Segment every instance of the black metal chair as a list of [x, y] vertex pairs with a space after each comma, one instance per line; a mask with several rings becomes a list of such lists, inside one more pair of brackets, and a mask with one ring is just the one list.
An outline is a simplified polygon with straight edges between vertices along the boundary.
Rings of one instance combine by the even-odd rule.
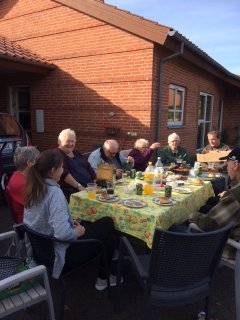
[[233, 224], [230, 224], [225, 227], [212, 232], [200, 233], [178, 233], [157, 229], [155, 231], [151, 254], [142, 256], [137, 256], [132, 246], [126, 237], [121, 237], [118, 267], [117, 285], [117, 289], [115, 305], [116, 311], [119, 311], [120, 305], [120, 281], [123, 267], [130, 264], [145, 292], [144, 301], [145, 308], [144, 313], [144, 319], [148, 319], [150, 315], [150, 306], [158, 307], [165, 306], [167, 307], [174, 306], [186, 305], [198, 300], [205, 298], [206, 304], [206, 320], [210, 320], [210, 300], [212, 279], [215, 271], [220, 261], [223, 249], [228, 237]]
[[[79, 250], [84, 249], [84, 245], [92, 243], [94, 245], [99, 246], [99, 250], [97, 254], [93, 257], [76, 268], [72, 270], [63, 270], [58, 280], [61, 286], [61, 298], [60, 303], [61, 309], [59, 313], [59, 319], [62, 319], [64, 313], [64, 309], [66, 293], [66, 286], [65, 279], [70, 275], [76, 271], [80, 267], [92, 262], [100, 257], [101, 253], [103, 255], [105, 264], [105, 274], [109, 276], [109, 271], [106, 252], [103, 244], [100, 240], [94, 239], [89, 239], [77, 240], [69, 242], [59, 240], [53, 237], [41, 234], [31, 229], [26, 225], [24, 225], [27, 235], [31, 244], [32, 249], [33, 253], [33, 257], [37, 263], [45, 266], [47, 270], [49, 275], [52, 276], [54, 262], [55, 256], [54, 245], [56, 242], [65, 243], [71, 243], [71, 245], [78, 246]], [[107, 277], [108, 295], [110, 295], [110, 288], [109, 277]]]

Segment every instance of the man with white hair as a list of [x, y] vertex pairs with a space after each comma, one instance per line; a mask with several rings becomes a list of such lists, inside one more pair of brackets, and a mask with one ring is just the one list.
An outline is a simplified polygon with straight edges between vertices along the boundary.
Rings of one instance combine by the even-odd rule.
[[95, 173], [97, 169], [97, 165], [103, 163], [101, 164], [106, 163], [110, 165], [113, 165], [116, 171], [116, 177], [121, 177], [123, 168], [124, 169], [130, 169], [133, 167], [134, 163], [134, 159], [130, 156], [129, 155], [126, 159], [119, 151], [119, 145], [117, 141], [112, 139], [110, 140], [106, 140], [101, 148], [99, 148], [93, 151], [89, 156], [88, 160], [91, 165], [91, 166], [95, 171]]
[[169, 165], [169, 164], [178, 162], [179, 160], [184, 161], [186, 161], [187, 164], [191, 164], [191, 160], [185, 148], [179, 146], [180, 142], [180, 138], [178, 134], [174, 133], [173, 133], [168, 136], [168, 146], [165, 146], [162, 150], [158, 149], [158, 154], [161, 158], [162, 163], [165, 165]]

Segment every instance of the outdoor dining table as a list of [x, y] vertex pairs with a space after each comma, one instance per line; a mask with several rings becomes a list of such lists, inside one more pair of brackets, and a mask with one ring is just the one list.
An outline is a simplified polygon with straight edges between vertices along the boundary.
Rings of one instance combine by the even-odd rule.
[[[93, 199], [88, 199], [86, 190], [72, 194], [69, 203], [69, 209], [73, 218], [88, 221], [94, 221], [107, 215], [113, 219], [115, 225], [115, 229], [122, 232], [143, 240], [151, 249], [155, 227], [159, 227], [163, 229], [167, 229], [175, 223], [181, 223], [187, 220], [190, 213], [197, 211], [206, 202], [209, 197], [214, 196], [214, 193], [211, 182], [207, 181], [201, 186], [189, 185], [185, 186], [191, 189], [191, 193], [185, 194], [176, 193], [173, 189], [172, 198], [176, 200], [174, 205], [168, 206], [163, 206], [155, 203], [154, 199], [160, 196], [164, 196], [164, 190], [155, 187], [153, 195], [136, 195], [135, 190], [130, 194], [126, 193], [126, 185], [117, 185], [115, 189], [115, 194], [119, 197], [118, 201], [112, 203], [99, 201], [98, 197]], [[128, 207], [123, 203], [127, 199], [134, 199], [144, 201], [146, 206], [139, 208]]]

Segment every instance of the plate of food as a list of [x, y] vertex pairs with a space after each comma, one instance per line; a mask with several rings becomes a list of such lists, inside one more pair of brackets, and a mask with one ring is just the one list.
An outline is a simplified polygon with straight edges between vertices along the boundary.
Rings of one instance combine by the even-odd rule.
[[103, 193], [98, 195], [97, 196], [97, 200], [102, 201], [100, 202], [105, 202], [110, 203], [119, 201], [120, 197], [119, 199], [119, 196], [115, 195], [111, 195]]
[[116, 180], [115, 184], [120, 185], [125, 185], [129, 184], [129, 182], [123, 179], [118, 179], [120, 180]]
[[192, 190], [188, 188], [182, 187], [177, 187], [172, 191], [182, 194], [188, 194], [192, 192]]
[[223, 177], [220, 175], [222, 174], [214, 173], [206, 173], [208, 174], [203, 174], [201, 178], [206, 181], [211, 181], [217, 178]]
[[155, 197], [157, 198], [153, 198], [154, 203], [155, 203], [162, 206], [172, 206], [176, 204], [177, 202], [176, 200], [166, 197]]
[[128, 207], [133, 208], [141, 208], [147, 206], [147, 203], [146, 202], [135, 199], [127, 199], [123, 201], [123, 204]]

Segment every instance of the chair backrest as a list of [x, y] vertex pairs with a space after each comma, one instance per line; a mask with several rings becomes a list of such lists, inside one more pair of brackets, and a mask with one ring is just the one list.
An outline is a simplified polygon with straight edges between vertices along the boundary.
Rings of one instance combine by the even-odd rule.
[[220, 260], [224, 246], [227, 240], [233, 224], [232, 223], [222, 228], [212, 232], [196, 233], [179, 233], [156, 229], [155, 231], [151, 255], [150, 268], [148, 282], [148, 289], [154, 285], [164, 288], [173, 288], [171, 289], [182, 288], [197, 287], [202, 282], [209, 283]]
[[56, 239], [53, 237], [41, 234], [31, 229], [26, 225], [24, 225], [25, 229], [26, 232], [32, 247], [33, 252], [33, 256], [36, 261], [38, 264], [42, 264], [46, 266], [48, 270], [52, 270], [55, 258], [54, 243]]

